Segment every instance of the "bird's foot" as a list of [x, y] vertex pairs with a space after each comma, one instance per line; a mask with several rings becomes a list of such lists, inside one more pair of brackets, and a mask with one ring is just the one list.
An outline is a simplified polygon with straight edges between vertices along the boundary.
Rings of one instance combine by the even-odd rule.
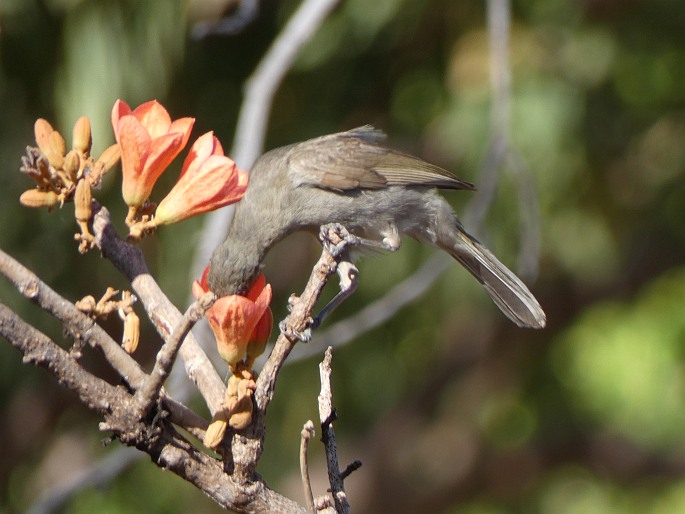
[[311, 326], [313, 322], [312, 318], [309, 318], [307, 328], [301, 331], [296, 330], [284, 320], [279, 323], [279, 329], [283, 335], [289, 338], [294, 338], [298, 340], [303, 343], [307, 343], [311, 340], [312, 336], [312, 326]]
[[328, 251], [336, 258], [342, 254], [347, 247], [363, 244], [363, 242], [358, 236], [352, 235], [345, 226], [339, 223], [332, 223], [320, 226], [319, 238]]

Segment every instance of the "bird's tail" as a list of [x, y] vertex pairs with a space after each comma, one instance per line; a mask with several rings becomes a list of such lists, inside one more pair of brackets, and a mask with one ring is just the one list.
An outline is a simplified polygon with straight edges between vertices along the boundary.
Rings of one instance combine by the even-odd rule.
[[449, 243], [441, 241], [440, 246], [458, 261], [482, 284], [501, 311], [519, 327], [534, 328], [543, 328], [546, 323], [546, 316], [540, 305], [534, 296], [518, 277], [505, 266], [487, 249], [474, 238], [460, 228], [450, 233]]

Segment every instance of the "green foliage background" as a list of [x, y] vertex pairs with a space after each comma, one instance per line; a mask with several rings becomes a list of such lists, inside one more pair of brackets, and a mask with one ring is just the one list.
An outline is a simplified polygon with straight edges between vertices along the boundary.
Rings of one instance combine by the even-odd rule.
[[[541, 212], [540, 276], [531, 286], [548, 313], [549, 328], [538, 332], [519, 330], [507, 322], [463, 269], [453, 265], [420, 301], [403, 309], [393, 320], [337, 351], [334, 357], [334, 391], [340, 419], [336, 426], [343, 458], [365, 463], [348, 481], [351, 503], [357, 512], [526, 513], [668, 513], [685, 511], [685, 368], [685, 186], [685, 7], [680, 0], [515, 0], [512, 15], [512, 138], [535, 180]], [[263, 0], [257, 19], [238, 35], [191, 40], [189, 28], [215, 4], [206, 1], [2, 0], [0, 12], [0, 245], [69, 299], [101, 294], [107, 286], [126, 287], [122, 279], [95, 253], [80, 257], [71, 238], [75, 228], [69, 209], [49, 213], [22, 209], [16, 200], [30, 182], [18, 173], [19, 159], [32, 138], [32, 121], [44, 116], [66, 135], [77, 117], [86, 113], [94, 124], [94, 154], [113, 142], [108, 114], [116, 97], [135, 105], [156, 97], [176, 116], [197, 117], [195, 136], [212, 129], [229, 149], [246, 80], [298, 2]], [[392, 144], [449, 168], [468, 180], [476, 180], [490, 132], [489, 65], [484, 3], [472, 0], [344, 0], [303, 53], [278, 92], [270, 119], [268, 148], [370, 122], [388, 132]], [[0, 508], [21, 513], [43, 492], [117, 446], [102, 448], [96, 420], [42, 372], [26, 366], [8, 344], [1, 344], [0, 357]], [[285, 368], [270, 415], [266, 451], [260, 470], [272, 487], [296, 498], [302, 497], [296, 468], [299, 432], [305, 420], [316, 417], [317, 360], [308, 360]], [[189, 485], [142, 460], [105, 489], [87, 489], [72, 500], [63, 512], [214, 512], [219, 510]], [[143, 242], [148, 260], [163, 287], [181, 308], [186, 303], [192, 278], [187, 273], [202, 220], [192, 219]], [[407, 241], [400, 252], [362, 262], [360, 291], [334, 317], [340, 320], [378, 297], [425, 261], [432, 251]], [[266, 271], [276, 290], [275, 309], [281, 315], [288, 295], [301, 289], [319, 250], [313, 241], [298, 237], [279, 246]], [[515, 267], [520, 221], [515, 179], [505, 172], [482, 236], [504, 261]], [[63, 341], [60, 327], [0, 280], [0, 298], [57, 340]], [[96, 195], [123, 222], [124, 210], [114, 172]], [[160, 340], [147, 328], [139, 360], [148, 365]], [[172, 169], [156, 189], [161, 197], [175, 179]], [[448, 196], [462, 212], [470, 196], [461, 193]], [[324, 463], [319, 449], [310, 456], [319, 470]], [[116, 333], [119, 323], [111, 319], [106, 326]], [[92, 356], [94, 369], [105, 368]]]

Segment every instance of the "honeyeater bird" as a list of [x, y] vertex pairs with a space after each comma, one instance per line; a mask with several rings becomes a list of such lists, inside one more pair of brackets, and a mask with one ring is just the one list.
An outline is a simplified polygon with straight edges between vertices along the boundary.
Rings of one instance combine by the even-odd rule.
[[211, 259], [207, 285], [219, 296], [244, 293], [260, 273], [264, 257], [273, 245], [293, 232], [302, 230], [317, 233], [321, 226], [337, 223], [365, 242], [393, 251], [399, 249], [403, 234], [446, 251], [478, 280], [505, 315], [520, 327], [543, 328], [547, 318], [538, 302], [526, 286], [476, 239], [467, 233], [451, 207], [438, 193], [438, 189], [474, 189], [473, 185], [430, 163], [384, 145], [385, 134], [371, 126], [363, 126], [352, 130], [320, 137], [269, 151], [256, 161], [250, 173], [246, 194], [236, 207], [227, 238], [214, 252]]

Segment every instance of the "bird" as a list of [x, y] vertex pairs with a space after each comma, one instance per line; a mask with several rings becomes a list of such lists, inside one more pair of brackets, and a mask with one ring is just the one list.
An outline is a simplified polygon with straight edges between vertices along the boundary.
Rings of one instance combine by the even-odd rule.
[[296, 231], [319, 232], [322, 226], [338, 224], [365, 246], [378, 247], [394, 252], [400, 248], [402, 236], [408, 236], [422, 243], [444, 250], [476, 278], [503, 313], [519, 327], [544, 328], [547, 315], [525, 284], [474, 237], [468, 233], [447, 201], [438, 193], [438, 189], [475, 190], [474, 186], [440, 167], [385, 145], [385, 133], [368, 125], [346, 131], [323, 136], [271, 150], [260, 157], [252, 167], [245, 196], [237, 204], [226, 239], [215, 249], [210, 260], [208, 286], [219, 296], [244, 294], [262, 271], [264, 258], [273, 245]]

